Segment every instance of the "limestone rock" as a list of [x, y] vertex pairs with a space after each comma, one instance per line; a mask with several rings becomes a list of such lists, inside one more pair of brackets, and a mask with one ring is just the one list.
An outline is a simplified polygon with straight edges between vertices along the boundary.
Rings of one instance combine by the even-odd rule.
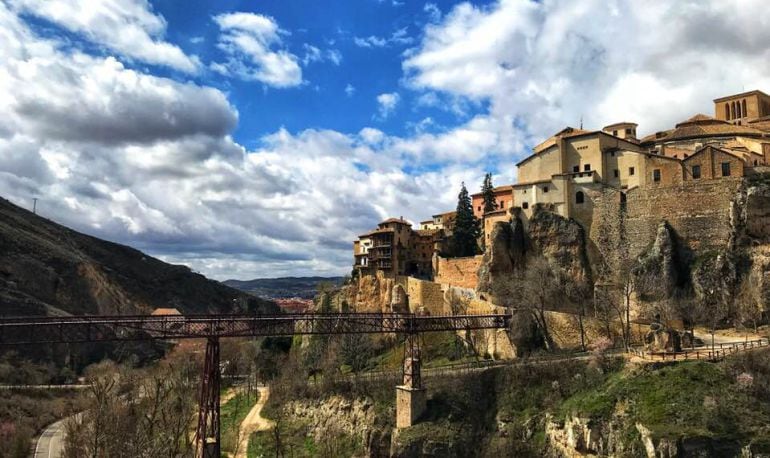
[[677, 352], [681, 351], [681, 337], [678, 331], [666, 328], [659, 323], [652, 323], [650, 326], [650, 331], [647, 332], [644, 338], [645, 349], [648, 351], [657, 352]]
[[529, 221], [527, 234], [532, 250], [543, 255], [562, 270], [573, 283], [575, 291], [586, 295], [590, 294], [592, 282], [591, 272], [586, 249], [585, 231], [579, 223], [572, 219], [567, 219], [537, 204]]
[[525, 236], [523, 226], [519, 218], [515, 216], [511, 222], [497, 222], [494, 227], [480, 267], [478, 273], [478, 284], [477, 291], [481, 293], [493, 294], [495, 281], [499, 278], [504, 278], [512, 274], [516, 266], [523, 262], [525, 251]]
[[403, 286], [399, 284], [393, 286], [390, 305], [390, 311], [394, 313], [409, 313], [409, 305], [408, 296]]
[[657, 298], [670, 297], [677, 286], [681, 283], [683, 275], [679, 273], [683, 270], [677, 247], [676, 235], [670, 225], [665, 221], [661, 221], [657, 229], [655, 240], [647, 252], [641, 255], [633, 272], [636, 279], [642, 286], [642, 291]]

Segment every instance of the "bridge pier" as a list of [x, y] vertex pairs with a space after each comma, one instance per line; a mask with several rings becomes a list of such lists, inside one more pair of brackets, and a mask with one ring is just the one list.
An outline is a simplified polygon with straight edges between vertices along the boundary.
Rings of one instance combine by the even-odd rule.
[[415, 333], [409, 333], [405, 342], [402, 385], [396, 386], [396, 427], [399, 429], [406, 428], [414, 425], [426, 409], [427, 398], [427, 394], [422, 382], [420, 367], [420, 357], [419, 336]]
[[196, 433], [196, 458], [220, 458], [220, 448], [221, 444], [220, 431], [220, 386], [221, 382], [219, 340], [217, 337], [209, 337], [207, 341], [205, 360], [199, 400], [199, 415]]

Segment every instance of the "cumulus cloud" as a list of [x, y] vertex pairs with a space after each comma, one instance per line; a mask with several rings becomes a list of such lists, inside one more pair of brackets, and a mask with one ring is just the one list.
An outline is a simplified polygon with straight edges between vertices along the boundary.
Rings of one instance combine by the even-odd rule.
[[300, 85], [302, 81], [302, 72], [298, 57], [282, 47], [283, 43], [282, 36], [289, 34], [280, 28], [273, 18], [253, 13], [238, 12], [218, 15], [213, 18], [221, 30], [218, 46], [228, 57], [227, 61], [211, 64], [212, 71], [250, 81], [259, 81], [273, 87], [288, 87]]
[[396, 108], [400, 100], [400, 97], [398, 93], [392, 92], [394, 93], [385, 93], [379, 94], [376, 98], [378, 104], [378, 108], [379, 116], [384, 119], [391, 115]]
[[10, 0], [10, 5], [15, 11], [47, 20], [78, 34], [95, 43], [128, 58], [152, 64], [168, 66], [186, 72], [194, 72], [200, 67], [198, 57], [187, 55], [177, 46], [163, 40], [167, 24], [163, 17], [154, 13], [149, 3], [145, 0], [102, 0], [98, 1], [82, 0]]
[[511, 115], [520, 127], [519, 137], [541, 139], [568, 124], [575, 125], [582, 116], [587, 126], [595, 128], [619, 120], [637, 121], [644, 132], [660, 130], [697, 112], [712, 113], [711, 98], [745, 89], [770, 87], [768, 48], [762, 44], [769, 39], [764, 3], [758, 0], [742, 2], [741, 8], [718, 0], [702, 2], [637, 2], [629, 0], [567, 2], [554, 0], [539, 2], [520, 0], [502, 0], [490, 6], [477, 7], [467, 3], [456, 5], [438, 24], [427, 24], [421, 44], [404, 60], [403, 67], [412, 88], [436, 91], [490, 103], [489, 116], [496, 119]]

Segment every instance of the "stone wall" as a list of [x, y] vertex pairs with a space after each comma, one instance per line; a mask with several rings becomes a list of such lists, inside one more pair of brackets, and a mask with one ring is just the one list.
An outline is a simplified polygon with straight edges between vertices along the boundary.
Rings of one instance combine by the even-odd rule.
[[434, 278], [436, 283], [475, 289], [478, 283], [477, 273], [482, 262], [483, 256], [478, 255], [473, 257], [453, 258], [438, 258], [438, 268]]
[[[741, 178], [721, 178], [714, 180], [700, 180], [696, 182], [685, 182], [676, 186], [644, 187], [629, 190], [626, 194], [625, 226], [627, 231], [628, 239], [632, 241], [632, 255], [637, 255], [651, 244], [655, 237], [658, 224], [663, 220], [667, 220], [686, 247], [697, 251], [724, 248], [730, 237], [730, 210], [731, 204], [741, 183]], [[596, 229], [600, 226], [599, 221], [615, 216], [602, 214], [608, 211], [616, 212], [620, 203], [616, 205], [596, 205], [590, 232], [590, 240], [595, 241], [599, 238]], [[616, 198], [606, 193], [596, 199]]]
[[424, 307], [430, 315], [442, 315], [448, 313], [444, 300], [444, 294], [442, 290], [442, 286], [438, 283], [418, 279], [411, 277], [405, 277], [401, 276], [397, 278], [397, 283], [402, 285], [405, 289], [409, 298], [409, 303], [410, 311], [414, 313], [419, 312], [421, 307]]

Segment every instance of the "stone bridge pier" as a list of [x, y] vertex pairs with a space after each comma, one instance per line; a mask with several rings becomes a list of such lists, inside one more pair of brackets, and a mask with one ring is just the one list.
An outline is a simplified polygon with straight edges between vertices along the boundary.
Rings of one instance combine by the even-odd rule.
[[408, 334], [405, 343], [403, 369], [402, 385], [396, 386], [396, 427], [399, 429], [406, 428], [414, 425], [426, 409], [427, 396], [422, 381], [420, 369], [420, 357], [419, 336], [416, 334]]

